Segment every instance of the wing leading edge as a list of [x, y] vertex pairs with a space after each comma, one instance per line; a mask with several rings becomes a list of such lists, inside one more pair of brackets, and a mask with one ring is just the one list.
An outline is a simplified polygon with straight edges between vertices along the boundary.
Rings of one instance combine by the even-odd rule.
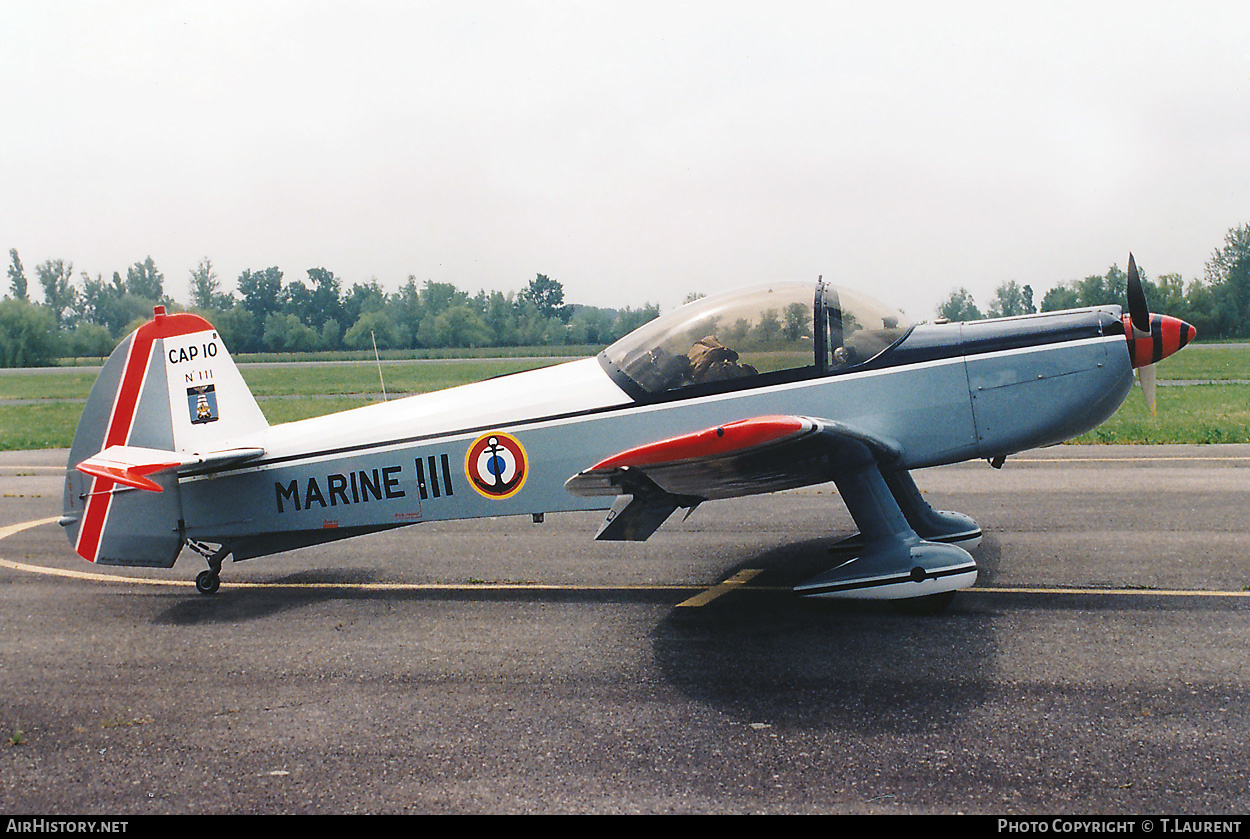
[[861, 532], [847, 543], [853, 552], [839, 565], [795, 588], [803, 596], [882, 599], [926, 598], [932, 609], [946, 605], [955, 590], [972, 586], [978, 573], [974, 558], [960, 545], [975, 546], [981, 535], [976, 523], [962, 514], [935, 511], [923, 500], [902, 463], [903, 452], [899, 444], [834, 421], [798, 416], [762, 416], [633, 448], [608, 458], [568, 479], [565, 489], [578, 496], [618, 495], [596, 539], [645, 541], [678, 507], [692, 509], [703, 501], [756, 494], [833, 481]]
[[620, 496], [596, 538], [603, 540], [646, 540], [678, 507], [692, 509], [704, 501], [771, 492], [832, 481], [841, 468], [854, 468], [870, 460], [884, 467], [902, 458], [899, 444], [829, 420], [796, 416], [763, 416], [722, 425], [632, 448], [606, 459], [570, 478], [564, 487], [576, 496]]

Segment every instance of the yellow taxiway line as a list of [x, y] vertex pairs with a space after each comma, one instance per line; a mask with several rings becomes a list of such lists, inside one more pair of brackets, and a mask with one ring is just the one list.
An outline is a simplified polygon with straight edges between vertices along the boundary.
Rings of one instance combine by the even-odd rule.
[[729, 592], [740, 588], [751, 579], [760, 573], [762, 569], [744, 569], [725, 581], [701, 593], [678, 604], [678, 607], [697, 607], [705, 605], [715, 599]]
[[[762, 569], [745, 569], [715, 586], [642, 584], [634, 585], [589, 585], [522, 583], [345, 583], [230, 582], [230, 589], [263, 589], [383, 591], [397, 592], [444, 591], [480, 592], [487, 591], [653, 591], [698, 592], [677, 605], [681, 607], [701, 607], [730, 592], [741, 590], [757, 592], [787, 592], [793, 590], [787, 586], [747, 586], [748, 582], [760, 573]], [[1124, 589], [1080, 587], [975, 587], [963, 591], [974, 594], [1027, 594], [1231, 598], [1250, 598], [1250, 591], [1217, 591], [1138, 588]], [[88, 581], [164, 587], [193, 587], [194, 581], [153, 579], [47, 567], [0, 558], [0, 567], [23, 572]], [[57, 517], [0, 526], [0, 540], [27, 529], [57, 522]]]
[[51, 517], [44, 519], [4, 526], [0, 526], [0, 539], [3, 539], [18, 532], [31, 528], [59, 521], [57, 517]]

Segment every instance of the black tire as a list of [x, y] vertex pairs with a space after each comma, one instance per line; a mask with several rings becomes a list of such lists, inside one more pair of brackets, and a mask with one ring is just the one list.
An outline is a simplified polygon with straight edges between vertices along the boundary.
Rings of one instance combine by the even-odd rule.
[[220, 579], [218, 575], [209, 570], [201, 571], [197, 576], [195, 582], [197, 590], [200, 594], [213, 594], [218, 591], [220, 584]]

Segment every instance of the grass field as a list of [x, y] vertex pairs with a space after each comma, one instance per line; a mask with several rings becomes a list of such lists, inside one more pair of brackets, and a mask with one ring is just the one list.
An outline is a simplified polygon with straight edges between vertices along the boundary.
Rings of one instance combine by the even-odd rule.
[[[278, 424], [344, 410], [384, 399], [377, 365], [370, 363], [343, 362], [334, 364], [311, 363], [277, 366], [262, 364], [239, 364], [239, 368], [270, 424]], [[0, 451], [68, 447], [96, 373], [53, 369], [0, 373]], [[566, 361], [560, 358], [456, 359], [383, 363], [382, 375], [388, 397], [433, 391]]]
[[[1158, 380], [1213, 383], [1158, 387], [1158, 415], [1152, 418], [1137, 387], [1112, 419], [1073, 443], [1250, 443], [1250, 383], [1250, 346], [1207, 346], [1197, 344], [1158, 365]], [[376, 364], [365, 362], [287, 364], [285, 366], [241, 363], [239, 367], [271, 425], [344, 410], [383, 399]], [[0, 372], [0, 451], [68, 447], [95, 373], [52, 369], [35, 371]], [[459, 358], [438, 360], [394, 361], [381, 365], [388, 395], [423, 393], [564, 361], [556, 358]]]
[[1115, 415], [1095, 429], [1069, 442], [1076, 443], [1132, 444], [1215, 443], [1250, 443], [1250, 383], [1157, 387], [1157, 415], [1152, 417], [1140, 389], [1136, 386]]

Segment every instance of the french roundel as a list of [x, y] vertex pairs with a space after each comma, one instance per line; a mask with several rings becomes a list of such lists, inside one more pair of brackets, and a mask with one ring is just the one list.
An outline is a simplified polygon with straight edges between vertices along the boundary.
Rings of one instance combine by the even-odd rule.
[[480, 437], [471, 445], [466, 455], [465, 466], [466, 475], [474, 489], [485, 497], [493, 499], [506, 499], [517, 493], [523, 486], [528, 475], [528, 465], [525, 450], [514, 437], [500, 432], [491, 432]]

